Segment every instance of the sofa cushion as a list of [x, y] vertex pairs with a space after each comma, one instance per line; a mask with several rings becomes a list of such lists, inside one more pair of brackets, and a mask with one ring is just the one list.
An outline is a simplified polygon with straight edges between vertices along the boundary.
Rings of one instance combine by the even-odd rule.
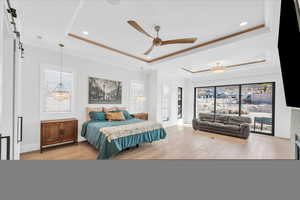
[[214, 114], [203, 113], [199, 113], [199, 118], [201, 121], [205, 121], [214, 122]]
[[229, 119], [229, 116], [221, 115], [216, 115], [215, 118], [215, 122], [220, 123], [227, 124]]
[[203, 127], [209, 127], [210, 122], [206, 121], [198, 121], [198, 126]]
[[234, 116], [230, 116], [228, 122], [228, 124], [234, 125], [238, 125], [239, 126], [240, 124], [247, 123], [251, 123], [251, 118], [247, 117]]
[[240, 130], [240, 126], [227, 124], [228, 125], [224, 125], [224, 128], [227, 130], [235, 131], [239, 131]]
[[219, 123], [215, 122], [216, 123], [210, 123], [209, 126], [213, 128], [217, 128], [220, 129], [218, 128], [223, 129], [224, 128], [224, 124], [223, 123]]

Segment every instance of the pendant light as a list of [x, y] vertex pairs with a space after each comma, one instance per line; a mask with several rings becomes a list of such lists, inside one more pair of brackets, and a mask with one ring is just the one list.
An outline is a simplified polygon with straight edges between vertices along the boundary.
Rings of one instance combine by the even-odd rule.
[[222, 67], [218, 61], [216, 64], [217, 65], [211, 68], [211, 72], [216, 73], [221, 73], [225, 71], [226, 69], [227, 68], [223, 66]]
[[56, 100], [57, 99], [58, 101], [62, 101], [70, 98], [70, 93], [65, 87], [62, 81], [63, 65], [63, 50], [64, 46], [63, 44], [59, 44], [59, 45], [61, 49], [61, 63], [59, 64], [61, 64], [60, 68], [61, 66], [60, 73], [60, 79], [58, 84], [54, 90], [53, 89], [52, 94]]
[[[146, 101], [146, 97], [141, 95], [139, 96], [137, 96], [136, 99], [137, 102], [145, 102]], [[143, 73], [144, 69], [143, 71], [143, 67], [141, 67], [141, 73]]]

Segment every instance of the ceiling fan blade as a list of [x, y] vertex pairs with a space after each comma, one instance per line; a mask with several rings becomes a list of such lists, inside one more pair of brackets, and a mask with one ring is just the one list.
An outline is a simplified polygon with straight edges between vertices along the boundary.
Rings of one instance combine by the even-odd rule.
[[128, 23], [129, 24], [138, 31], [153, 39], [154, 39], [154, 37], [147, 33], [142, 27], [138, 25], [138, 23], [132, 20], [129, 20]]
[[154, 44], [150, 47], [151, 48], [147, 50], [144, 54], [144, 55], [148, 55], [154, 48]]
[[198, 39], [196, 38], [185, 38], [183, 39], [178, 39], [172, 40], [162, 41], [162, 44], [160, 45], [178, 44], [183, 43], [193, 43]]

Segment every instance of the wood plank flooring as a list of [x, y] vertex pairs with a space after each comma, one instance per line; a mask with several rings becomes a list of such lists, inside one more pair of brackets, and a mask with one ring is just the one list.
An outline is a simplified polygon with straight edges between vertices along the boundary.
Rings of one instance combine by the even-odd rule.
[[[114, 160], [128, 159], [132, 160], [139, 159], [221, 159], [294, 159], [292, 151], [292, 146], [290, 140], [263, 135], [251, 134], [248, 140], [247, 140], [199, 131], [195, 131], [189, 126], [175, 126], [166, 129], [168, 135], [166, 139], [148, 144], [141, 144], [139, 148], [134, 148], [127, 150], [112, 158]], [[38, 151], [21, 154], [21, 159], [26, 160], [95, 160], [99, 152], [86, 142], [82, 142], [77, 145], [72, 145], [62, 146], [46, 149], [42, 154]]]

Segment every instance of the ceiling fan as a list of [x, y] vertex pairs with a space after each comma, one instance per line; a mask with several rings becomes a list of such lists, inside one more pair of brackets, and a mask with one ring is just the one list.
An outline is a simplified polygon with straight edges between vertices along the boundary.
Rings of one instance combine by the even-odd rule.
[[128, 22], [129, 26], [130, 25], [138, 31], [142, 33], [153, 40], [152, 46], [144, 53], [144, 55], [148, 55], [154, 49], [155, 45], [156, 47], [161, 46], [173, 44], [193, 43], [198, 39], [196, 38], [185, 38], [181, 39], [169, 40], [164, 41], [160, 38], [159, 37], [159, 32], [161, 27], [157, 25], [154, 28], [157, 33], [156, 37], [154, 37], [147, 33], [136, 21], [130, 20]]

